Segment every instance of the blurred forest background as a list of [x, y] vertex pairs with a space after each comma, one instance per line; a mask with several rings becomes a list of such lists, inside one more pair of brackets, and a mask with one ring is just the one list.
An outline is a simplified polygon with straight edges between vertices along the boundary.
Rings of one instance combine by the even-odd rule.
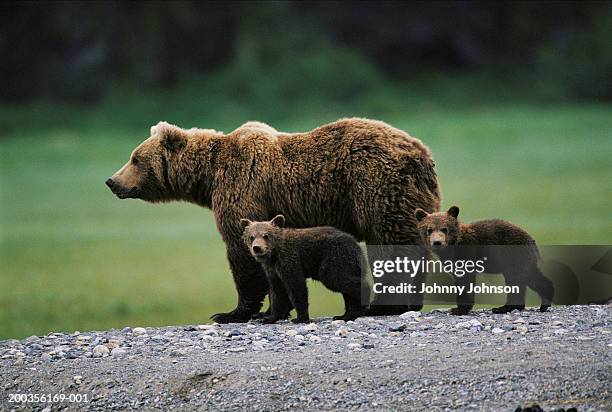
[[[149, 127], [162, 119], [186, 127], [212, 128], [228, 132], [249, 120], [262, 120], [283, 131], [303, 131], [344, 116], [365, 116], [386, 121], [422, 139], [435, 154], [446, 206], [459, 203], [465, 220], [501, 216], [527, 228], [541, 244], [611, 244], [612, 142], [612, 3], [606, 2], [129, 2], [6, 2], [0, 6], [0, 338], [21, 337], [50, 331], [169, 324], [206, 323], [211, 313], [233, 309], [236, 299], [222, 243], [209, 211], [187, 204], [150, 205], [137, 201], [118, 201], [104, 185], [104, 180], [127, 160], [132, 149], [148, 135]], [[311, 316], [329, 315], [340, 311], [341, 299], [317, 285], [311, 294]]]

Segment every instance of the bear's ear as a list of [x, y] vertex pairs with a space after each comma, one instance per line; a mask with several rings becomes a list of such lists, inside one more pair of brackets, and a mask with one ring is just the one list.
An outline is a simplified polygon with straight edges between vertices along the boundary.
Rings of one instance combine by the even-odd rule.
[[447, 214], [452, 216], [455, 218], [457, 218], [459, 214], [459, 207], [457, 206], [452, 206], [448, 209]]
[[419, 222], [425, 218], [428, 214], [426, 211], [420, 208], [416, 208], [418, 209], [415, 209], [414, 214], [415, 217]]
[[168, 150], [174, 152], [178, 151], [184, 147], [187, 143], [187, 138], [184, 130], [174, 125], [164, 122], [160, 122], [151, 128], [151, 136], [160, 136], [162, 146]]
[[279, 214], [280, 215], [275, 216], [270, 222], [271, 224], [280, 228], [283, 228], [285, 225], [285, 218], [284, 216]]
[[251, 224], [253, 222], [248, 219], [240, 219], [240, 223], [243, 228], [245, 228]]

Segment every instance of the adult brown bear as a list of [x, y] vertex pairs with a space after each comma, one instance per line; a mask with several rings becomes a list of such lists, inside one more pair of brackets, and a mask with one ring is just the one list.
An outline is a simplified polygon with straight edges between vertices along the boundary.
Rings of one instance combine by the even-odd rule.
[[[262, 221], [283, 213], [290, 227], [334, 226], [369, 244], [416, 244], [420, 241], [413, 210], [419, 207], [429, 212], [439, 211], [440, 195], [436, 173], [430, 151], [421, 141], [383, 122], [365, 119], [353, 118], [339, 120], [305, 133], [282, 133], [263, 123], [249, 122], [228, 134], [204, 129], [184, 129], [162, 122], [151, 128], [151, 136], [133, 151], [128, 163], [105, 182], [119, 198], [137, 198], [152, 202], [179, 200], [189, 201], [212, 209], [219, 230], [227, 248], [227, 255], [238, 293], [238, 305], [232, 312], [215, 314], [212, 319], [220, 323], [247, 321], [260, 310], [268, 288], [266, 278], [259, 264], [253, 259], [241, 238], [243, 230], [239, 222], [243, 218]], [[375, 313], [379, 314], [403, 312], [409, 307], [380, 307]]]

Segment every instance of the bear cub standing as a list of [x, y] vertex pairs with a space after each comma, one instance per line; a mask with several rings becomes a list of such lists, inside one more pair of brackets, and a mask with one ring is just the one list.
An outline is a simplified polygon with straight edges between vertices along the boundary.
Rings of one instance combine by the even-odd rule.
[[262, 266], [270, 284], [270, 314], [263, 318], [264, 323], [273, 323], [280, 319], [287, 319], [292, 304], [298, 314], [293, 323], [309, 322], [308, 301], [306, 277], [321, 281], [330, 290], [342, 293], [345, 304], [345, 313], [333, 319], [353, 320], [362, 315], [366, 308], [361, 305], [362, 291], [362, 280], [365, 275], [366, 262], [362, 250], [353, 236], [332, 227], [318, 227], [302, 229], [284, 228], [285, 220], [284, 215], [278, 215], [268, 222], [252, 222], [247, 219], [241, 219], [240, 223], [244, 228], [244, 239], [251, 254]]
[[[503, 273], [507, 285], [519, 286], [519, 294], [508, 294], [506, 305], [493, 309], [493, 313], [506, 313], [516, 309], [521, 310], [525, 309], [525, 290], [527, 285], [543, 299], [539, 310], [543, 312], [550, 307], [554, 293], [553, 283], [543, 275], [538, 266], [539, 252], [534, 239], [525, 231], [519, 227], [506, 221], [497, 219], [477, 221], [470, 224], [463, 224], [458, 220], [459, 208], [453, 205], [448, 211], [429, 214], [422, 209], [416, 209], [414, 213], [423, 243], [443, 260], [475, 260], [486, 256], [485, 272], [490, 273]], [[451, 313], [457, 315], [468, 314], [474, 303], [474, 292], [457, 297], [457, 306]], [[461, 277], [454, 276], [456, 283], [465, 286], [467, 291], [475, 282], [475, 273]], [[501, 245], [512, 246], [507, 248], [486, 247], [488, 245]]]

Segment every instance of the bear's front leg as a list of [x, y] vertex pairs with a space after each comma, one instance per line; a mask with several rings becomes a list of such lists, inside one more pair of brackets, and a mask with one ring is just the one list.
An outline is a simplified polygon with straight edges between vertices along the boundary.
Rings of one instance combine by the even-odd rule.
[[258, 313], [263, 304], [263, 301], [269, 289], [268, 282], [261, 266], [252, 258], [244, 244], [240, 241], [227, 242], [227, 255], [238, 295], [238, 303], [236, 308], [230, 312], [226, 313], [217, 313], [210, 318], [218, 323], [241, 323], [248, 322], [254, 314]]

